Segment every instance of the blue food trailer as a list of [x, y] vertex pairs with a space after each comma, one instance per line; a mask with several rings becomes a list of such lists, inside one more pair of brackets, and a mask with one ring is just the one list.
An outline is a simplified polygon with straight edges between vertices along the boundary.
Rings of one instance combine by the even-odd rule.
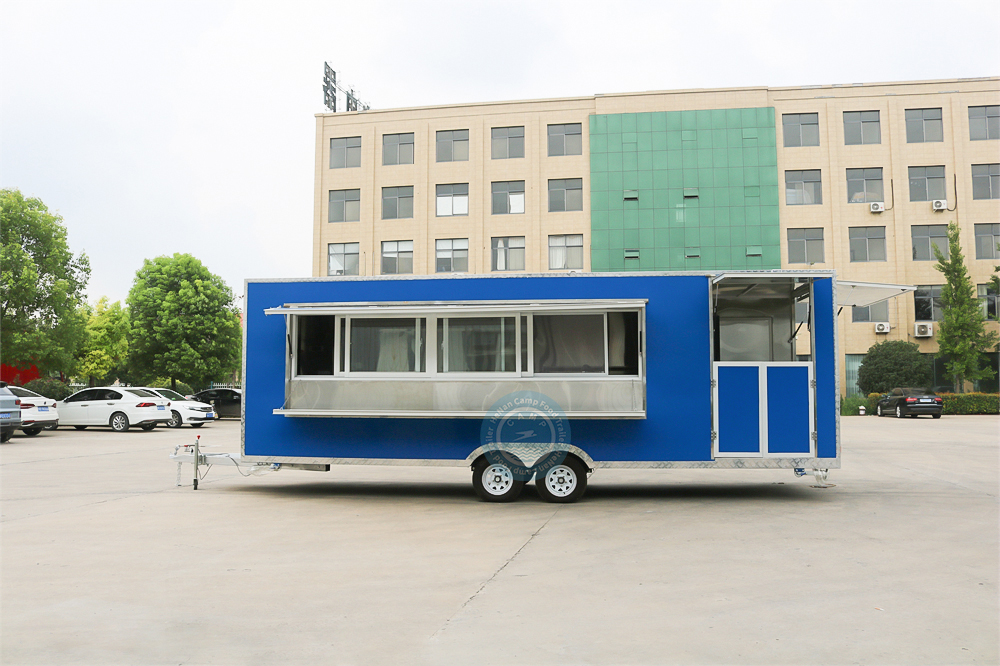
[[599, 468], [789, 468], [825, 479], [826, 470], [840, 467], [838, 370], [836, 360], [837, 282], [833, 271], [729, 271], [689, 273], [474, 275], [247, 280], [245, 298], [243, 462], [278, 468], [326, 470], [333, 464], [469, 465], [477, 494], [486, 501], [511, 501], [532, 478], [542, 499], [571, 503], [583, 494], [589, 474]]

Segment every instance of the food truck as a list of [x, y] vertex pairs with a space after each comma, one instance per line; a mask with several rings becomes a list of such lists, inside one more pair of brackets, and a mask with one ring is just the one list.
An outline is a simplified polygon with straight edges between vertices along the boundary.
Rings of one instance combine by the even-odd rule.
[[473, 487], [483, 501], [514, 501], [526, 483], [534, 481], [542, 500], [570, 503], [582, 497], [589, 475], [602, 468], [690, 468], [789, 469], [824, 481], [828, 470], [841, 467], [836, 319], [843, 305], [867, 305], [912, 288], [837, 282], [834, 271], [740, 271], [347, 277], [246, 281], [241, 464], [320, 471], [345, 464], [471, 467]]

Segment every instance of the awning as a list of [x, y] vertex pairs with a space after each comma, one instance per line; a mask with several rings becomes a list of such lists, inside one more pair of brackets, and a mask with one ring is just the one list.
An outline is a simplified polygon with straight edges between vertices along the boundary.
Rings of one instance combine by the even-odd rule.
[[432, 314], [448, 316], [492, 315], [513, 313], [556, 312], [578, 311], [582, 312], [644, 309], [648, 299], [596, 299], [589, 300], [483, 301], [414, 302], [314, 303], [286, 304], [279, 307], [266, 308], [264, 312], [268, 315], [314, 315], [375, 316], [404, 315], [411, 316]]
[[915, 286], [844, 281], [837, 281], [837, 306], [868, 306], [906, 293], [915, 291]]

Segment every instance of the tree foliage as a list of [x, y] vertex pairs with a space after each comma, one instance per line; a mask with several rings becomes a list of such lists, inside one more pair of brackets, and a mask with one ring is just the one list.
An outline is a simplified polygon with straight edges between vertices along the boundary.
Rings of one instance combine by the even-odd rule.
[[882, 394], [896, 387], [918, 387], [927, 386], [932, 378], [932, 368], [930, 360], [919, 352], [919, 348], [917, 344], [901, 340], [888, 340], [876, 344], [869, 348], [859, 368], [857, 384], [863, 394], [877, 393]]
[[964, 382], [991, 378], [996, 374], [989, 365], [981, 363], [983, 354], [998, 343], [997, 332], [986, 332], [985, 321], [973, 284], [966, 267], [960, 243], [960, 232], [957, 224], [949, 222], [948, 229], [949, 256], [945, 258], [938, 248], [934, 247], [937, 263], [934, 267], [945, 276], [946, 282], [941, 289], [942, 319], [938, 324], [938, 357], [948, 356], [944, 367], [955, 383], [956, 393], [964, 392]]
[[2, 240], [0, 251], [0, 343], [4, 363], [24, 369], [34, 363], [43, 373], [55, 370], [68, 372], [74, 364], [74, 355], [85, 336], [86, 312], [82, 310], [84, 290], [89, 279], [90, 269], [88, 257], [82, 253], [74, 257], [68, 246], [66, 229], [60, 216], [49, 212], [43, 202], [35, 198], [25, 198], [17, 189], [2, 189], [0, 193], [0, 236]]
[[172, 384], [177, 380], [196, 385], [203, 385], [210, 381], [224, 377], [238, 367], [241, 347], [240, 325], [231, 290], [220, 277], [213, 274], [194, 256], [178, 253], [170, 257], [162, 256], [145, 262], [138, 271], [127, 301], [132, 324], [129, 340], [129, 356], [131, 369], [137, 376], [170, 378]]
[[80, 351], [76, 372], [78, 376], [89, 378], [91, 385], [109, 375], [127, 361], [130, 322], [128, 312], [119, 301], [109, 305], [107, 297], [102, 297], [90, 314], [87, 326], [87, 338]]

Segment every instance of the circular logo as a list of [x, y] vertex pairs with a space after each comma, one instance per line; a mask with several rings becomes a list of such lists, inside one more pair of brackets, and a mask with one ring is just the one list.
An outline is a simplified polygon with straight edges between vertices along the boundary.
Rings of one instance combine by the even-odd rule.
[[495, 403], [483, 421], [481, 429], [481, 443], [485, 448], [484, 456], [493, 464], [501, 464], [509, 468], [518, 481], [527, 481], [537, 473], [543, 474], [564, 460], [567, 453], [565, 449], [571, 440], [569, 422], [560, 406], [548, 396], [534, 391], [516, 391], [505, 396]]

